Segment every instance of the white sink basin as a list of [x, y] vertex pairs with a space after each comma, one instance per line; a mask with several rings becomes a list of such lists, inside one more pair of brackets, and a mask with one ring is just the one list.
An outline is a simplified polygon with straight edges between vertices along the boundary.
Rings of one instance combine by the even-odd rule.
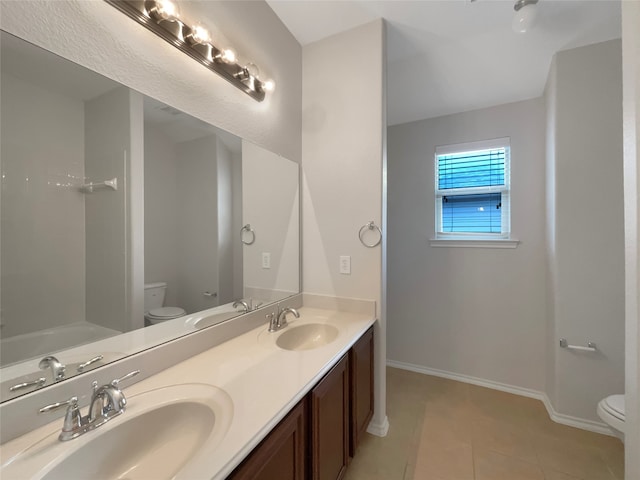
[[196, 329], [200, 329], [215, 325], [231, 318], [233, 318], [243, 313], [238, 311], [234, 310], [229, 312], [224, 312], [213, 314], [196, 320], [192, 323]]
[[275, 344], [282, 349], [295, 351], [310, 350], [329, 344], [337, 338], [339, 332], [337, 328], [331, 325], [316, 323], [311, 323], [302, 325], [286, 327], [284, 331], [278, 337]]
[[233, 415], [233, 405], [231, 399], [224, 391], [212, 386], [200, 384], [186, 384], [159, 388], [128, 398], [126, 411], [106, 424], [73, 440], [62, 442], [57, 440], [58, 431], [35, 443], [8, 461], [4, 461], [0, 475], [4, 478], [69, 479], [93, 478], [108, 479], [160, 479], [179, 478], [182, 473], [188, 478], [184, 468], [193, 469], [215, 450], [226, 434]]
[[244, 313], [244, 312], [233, 307], [232, 304], [226, 304], [221, 306], [215, 307], [197, 314], [191, 315], [185, 320], [185, 326], [190, 329], [200, 329], [215, 325]]

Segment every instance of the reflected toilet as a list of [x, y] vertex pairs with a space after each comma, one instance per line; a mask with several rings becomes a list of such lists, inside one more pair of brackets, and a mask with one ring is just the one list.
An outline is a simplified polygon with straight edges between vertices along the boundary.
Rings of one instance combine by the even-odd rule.
[[187, 312], [180, 307], [164, 306], [164, 302], [167, 286], [167, 282], [157, 282], [155, 283], [145, 284], [144, 308], [145, 312], [145, 325], [153, 325], [184, 316]]

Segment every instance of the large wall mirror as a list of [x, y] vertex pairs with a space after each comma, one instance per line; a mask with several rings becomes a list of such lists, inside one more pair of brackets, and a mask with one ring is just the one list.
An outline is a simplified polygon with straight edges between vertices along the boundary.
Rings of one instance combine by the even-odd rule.
[[25, 394], [131, 354], [224, 321], [268, 303], [280, 301], [300, 291], [299, 240], [299, 168], [298, 164], [108, 79], [9, 34], [1, 32], [1, 102], [0, 291], [1, 311], [0, 344], [1, 401]]

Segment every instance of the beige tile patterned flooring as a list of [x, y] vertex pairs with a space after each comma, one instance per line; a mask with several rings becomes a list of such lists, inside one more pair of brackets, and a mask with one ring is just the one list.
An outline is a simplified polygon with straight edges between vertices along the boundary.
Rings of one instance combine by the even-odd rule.
[[390, 424], [389, 434], [383, 438], [366, 434], [345, 476], [346, 480], [624, 480], [623, 444], [615, 438], [561, 425], [551, 421], [541, 401], [454, 381], [392, 368], [387, 368], [387, 412]]

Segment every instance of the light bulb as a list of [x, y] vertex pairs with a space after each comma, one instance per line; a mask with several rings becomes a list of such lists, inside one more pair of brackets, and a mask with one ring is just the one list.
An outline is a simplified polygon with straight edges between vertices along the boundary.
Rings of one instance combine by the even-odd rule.
[[262, 84], [262, 89], [266, 92], [273, 92], [275, 89], [275, 83], [274, 81], [269, 79], [269, 80], [264, 81]]
[[191, 32], [187, 38], [190, 43], [195, 44], [203, 44], [207, 43], [212, 39], [208, 31], [205, 27], [198, 23], [191, 26]]
[[244, 68], [245, 68], [249, 75], [250, 75], [255, 78], [259, 78], [259, 69], [256, 65], [252, 63], [248, 63]]
[[149, 13], [157, 20], [175, 21], [179, 16], [179, 10], [176, 4], [168, 0], [155, 0], [153, 8], [150, 9]]
[[232, 64], [236, 62], [237, 56], [234, 50], [230, 49], [224, 49], [220, 57], [223, 62], [228, 64]]
[[537, 9], [535, 6], [538, 0], [518, 0], [514, 6], [515, 13], [512, 24], [512, 29], [518, 33], [524, 33], [531, 29], [537, 15]]

